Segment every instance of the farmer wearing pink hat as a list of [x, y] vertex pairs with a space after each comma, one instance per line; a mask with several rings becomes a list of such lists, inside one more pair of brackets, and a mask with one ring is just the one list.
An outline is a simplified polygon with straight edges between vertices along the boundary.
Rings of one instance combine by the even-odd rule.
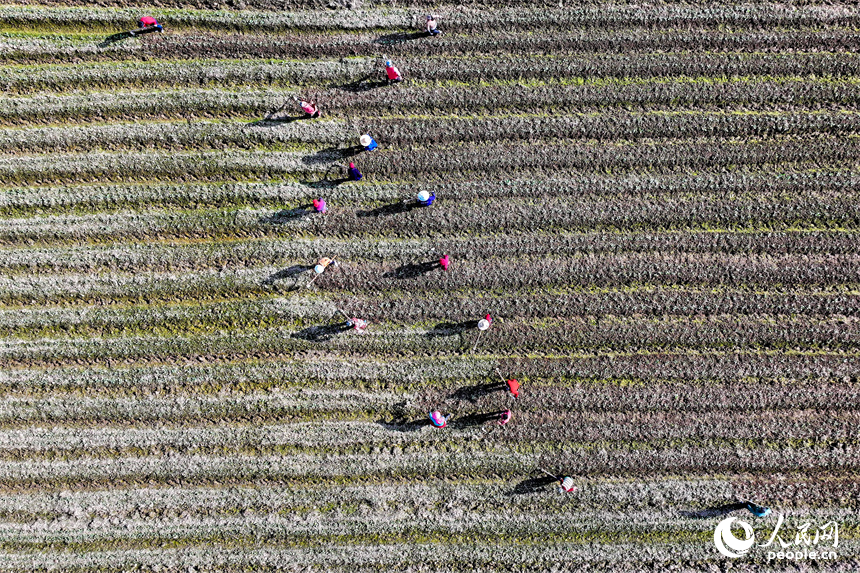
[[325, 214], [327, 211], [327, 206], [325, 200], [322, 198], [317, 198], [313, 200], [313, 207], [316, 212]]
[[501, 415], [501, 417], [498, 423], [501, 425], [505, 425], [510, 421], [512, 414], [511, 409], [510, 411], [509, 409], [504, 411]]
[[316, 118], [321, 117], [321, 113], [318, 108], [318, 107], [314, 101], [308, 101], [300, 100], [300, 107], [309, 118]]
[[356, 167], [354, 163], [350, 162], [348, 171], [350, 179], [354, 181], [358, 181], [362, 179], [362, 175], [358, 168]]
[[447, 271], [449, 267], [450, 262], [449, 261], [449, 257], [447, 254], [440, 257], [439, 261], [439, 265], [443, 270]]
[[433, 411], [429, 412], [429, 417], [433, 426], [435, 427], [442, 428], [446, 427], [450, 416], [445, 416], [437, 410]]

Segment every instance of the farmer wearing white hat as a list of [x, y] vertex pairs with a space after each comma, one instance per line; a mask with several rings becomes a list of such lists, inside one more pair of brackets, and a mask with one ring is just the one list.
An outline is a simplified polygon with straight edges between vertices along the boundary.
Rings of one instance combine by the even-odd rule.
[[572, 477], [567, 476], [560, 480], [560, 489], [566, 493], [571, 493], [577, 489], [575, 485]]
[[403, 78], [402, 77], [398, 69], [394, 66], [390, 60], [385, 60], [385, 67], [387, 78], [389, 83], [396, 82], [401, 82]]
[[368, 134], [365, 134], [360, 137], [360, 144], [364, 147], [366, 151], [373, 151], [377, 149], [378, 145], [376, 141]]
[[328, 266], [333, 264], [337, 266], [336, 260], [330, 258], [324, 257], [318, 261], [318, 263], [314, 266], [314, 270], [316, 274], [322, 274]]
[[477, 326], [480, 331], [484, 331], [489, 329], [493, 319], [489, 313], [483, 319], [479, 320]]
[[426, 191], [420, 191], [417, 195], [417, 202], [422, 206], [428, 206], [432, 205], [435, 200], [435, 193], [432, 194]]

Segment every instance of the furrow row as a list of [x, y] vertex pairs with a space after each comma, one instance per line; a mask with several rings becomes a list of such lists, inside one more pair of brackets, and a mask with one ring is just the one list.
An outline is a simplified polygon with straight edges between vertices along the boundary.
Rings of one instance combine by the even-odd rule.
[[[704, 169], [692, 174], [683, 173], [666, 175], [627, 173], [610, 175], [580, 174], [574, 179], [547, 178], [529, 179], [505, 177], [504, 181], [472, 181], [449, 178], [442, 182], [385, 182], [335, 186], [307, 185], [292, 183], [233, 183], [187, 184], [148, 183], [77, 185], [58, 187], [0, 187], [0, 213], [8, 215], [40, 213], [108, 211], [164, 207], [194, 208], [266, 206], [276, 209], [289, 205], [306, 204], [322, 193], [328, 201], [338, 205], [365, 205], [395, 201], [420, 191], [437, 192], [446, 199], [463, 203], [484, 199], [542, 198], [577, 197], [580, 201], [604, 202], [614, 198], [625, 201], [662, 200], [719, 197], [739, 201], [755, 198], [765, 202], [774, 202], [789, 196], [796, 201], [818, 197], [833, 201], [845, 196], [860, 194], [860, 178], [855, 170], [828, 165], [811, 171], [799, 171], [785, 164], [777, 169], [733, 170], [721, 172]], [[293, 209], [286, 208], [282, 218], [287, 220]]]
[[[860, 75], [860, 56], [847, 53], [747, 54], [743, 53], [625, 54], [600, 53], [580, 56], [536, 56], [528, 59], [509, 55], [465, 58], [414, 56], [400, 58], [399, 67], [406, 78], [422, 81], [458, 81], [469, 77], [473, 82], [538, 80], [548, 77], [559, 79], [592, 78], [658, 78], [668, 76], [702, 76], [719, 77], [825, 76], [845, 79]], [[101, 89], [139, 87], [245, 86], [274, 86], [337, 87], [348, 92], [385, 86], [377, 60], [367, 57], [351, 59], [306, 61], [246, 60], [213, 60], [180, 62], [162, 61], [127, 63], [28, 66], [24, 67], [8, 66], [0, 77], [0, 85], [6, 92], [24, 94], [40, 91], [80, 90], [89, 87]], [[375, 76], [381, 80], [370, 81]]]
[[[742, 105], [746, 109], [780, 110], [825, 109], [835, 106], [856, 110], [860, 99], [855, 79], [816, 78], [800, 77], [733, 78], [693, 77], [640, 79], [583, 78], [569, 84], [547, 79], [540, 82], [490, 82], [484, 77], [468, 86], [426, 83], [398, 85], [395, 99], [389, 90], [372, 89], [372, 81], [360, 81], [349, 89], [316, 87], [313, 92], [327, 114], [349, 114], [362, 126], [363, 118], [394, 114], [448, 114], [461, 110], [471, 113], [494, 113], [501, 109], [519, 113], [524, 109], [561, 113], [596, 111], [622, 106], [652, 109], [735, 109]], [[254, 91], [234, 91], [209, 87], [183, 90], [133, 91], [127, 90], [64, 95], [45, 94], [0, 99], [0, 124], [16, 124], [117, 120], [210, 118], [215, 117], [243, 119], [255, 115], [265, 114], [271, 126], [281, 126], [286, 115], [276, 113], [294, 94], [293, 90], [277, 90], [256, 84]]]

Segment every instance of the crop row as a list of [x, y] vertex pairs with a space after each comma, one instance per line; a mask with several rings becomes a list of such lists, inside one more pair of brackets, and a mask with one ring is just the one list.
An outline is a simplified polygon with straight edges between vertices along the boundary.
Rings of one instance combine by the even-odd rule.
[[[18, 428], [0, 431], [0, 460], [23, 460], [103, 458], [156, 455], [161, 452], [204, 455], [235, 453], [260, 455], [302, 453], [374, 453], [396, 450], [415, 452], [446, 448], [475, 450], [474, 439], [479, 435], [483, 442], [499, 441], [562, 449], [590, 446], [596, 450], [621, 444], [634, 449], [671, 443], [678, 447], [685, 445], [721, 445], [756, 446], [762, 449], [789, 448], [802, 444], [857, 446], [854, 430], [860, 422], [860, 411], [823, 412], [808, 410], [693, 412], [602, 412], [534, 411], [528, 402], [516, 404], [512, 426], [503, 430], [488, 423], [481, 427], [458, 427], [458, 419], [466, 419], [470, 413], [492, 411], [509, 405], [498, 399], [495, 404], [484, 401], [467, 409], [461, 404], [452, 420], [450, 432], [441, 433], [428, 426], [412, 431], [400, 431], [398, 426], [377, 422], [344, 420], [342, 414], [326, 421], [272, 424], [261, 419], [280, 416], [278, 411], [263, 411], [253, 414], [260, 422], [224, 427], [231, 417], [229, 409], [214, 408], [220, 414], [218, 427], [193, 425], [194, 415], [183, 415], [179, 407], [168, 412], [159, 428], [147, 428], [145, 422], [154, 420], [146, 407], [133, 428], [96, 427], [116, 416], [108, 405], [100, 412], [91, 415], [86, 427]], [[71, 415], [69, 419], [56, 420], [50, 404], [49, 411], [40, 421], [55, 423], [73, 422], [88, 417]], [[411, 414], [412, 419], [422, 420], [424, 412], [416, 408]], [[358, 407], [353, 410], [357, 419], [368, 415]], [[179, 418], [183, 427], [168, 426]]]
[[[692, 229], [759, 231], [759, 235], [740, 235], [722, 242], [732, 253], [807, 253], [815, 243], [823, 248], [817, 254], [847, 254], [857, 252], [852, 246], [853, 234], [822, 236], [811, 239], [785, 239], [787, 230], [801, 226], [815, 232], [823, 227], [840, 227], [844, 230], [856, 229], [860, 216], [855, 194], [843, 195], [830, 200], [831, 194], [800, 201], [781, 199], [770, 201], [741, 200], [656, 198], [628, 199], [622, 197], [600, 202], [540, 198], [511, 200], [504, 202], [508, 210], [493, 218], [485, 213], [495, 202], [483, 200], [464, 207], [452, 200], [428, 212], [409, 212], [412, 199], [361, 209], [346, 209], [331, 201], [327, 216], [290, 216], [291, 210], [240, 209], [236, 210], [156, 211], [142, 214], [112, 213], [7, 219], [0, 224], [0, 243], [11, 245], [37, 242], [41, 244], [102, 243], [107, 241], [143, 239], [281, 237], [286, 239], [298, 232], [308, 235], [365, 238], [354, 245], [366, 245], [371, 253], [382, 248], [393, 256], [409, 259], [431, 256], [446, 244], [442, 236], [547, 231], [557, 234], [564, 232], [627, 231], [671, 231], [678, 235], [688, 232], [690, 238], [671, 250], [694, 252], [714, 252], [716, 241], [731, 235], [723, 231], [708, 240]], [[582, 240], [578, 252], [642, 252], [664, 246], [657, 241], [635, 248], [635, 242], [606, 233], [591, 241]], [[378, 238], [432, 238], [433, 245], [394, 251], [373, 245]], [[281, 246], [284, 257], [308, 261], [315, 253], [332, 254], [322, 242], [298, 254], [297, 247]], [[526, 252], [540, 254], [541, 240], [533, 244], [522, 238]], [[342, 251], [363, 259], [371, 255], [347, 245]], [[263, 247], [263, 261], [271, 261], [272, 247]], [[24, 255], [10, 254], [9, 266]], [[74, 268], [73, 259], [55, 265]], [[775, 239], [771, 242], [760, 229], [767, 229]], [[37, 266], [41, 257], [37, 256], [28, 266]], [[457, 255], [457, 247], [452, 245], [452, 254]], [[330, 244], [339, 248], [340, 242]]]
[[538, 179], [506, 178], [502, 181], [448, 179], [430, 184], [412, 181], [408, 185], [387, 182], [321, 187], [292, 183], [242, 183], [182, 184], [156, 183], [72, 185], [60, 187], [0, 187], [0, 210], [5, 216], [45, 212], [123, 210], [145, 207], [151, 210], [156, 207], [204, 208], [238, 206], [269, 206], [274, 209], [291, 208], [322, 194], [335, 206], [395, 201], [423, 190], [444, 193], [444, 200], [468, 203], [478, 199], [504, 199], [520, 197], [576, 197], [583, 201], [604, 201], [615, 196], [630, 201], [652, 196], [654, 200], [687, 199], [698, 196], [719, 196], [736, 201], [753, 197], [769, 203], [777, 197], [791, 196], [796, 201], [802, 198], [827, 197], [829, 201], [860, 192], [860, 177], [855, 170], [837, 168], [797, 171], [786, 165], [775, 169], [715, 171], [701, 170], [693, 174], [660, 175], [644, 173], [604, 174], [581, 174], [574, 178], [544, 178]]
[[[651, 517], [681, 521], [685, 530], [689, 528], [690, 513], [698, 509], [723, 503], [737, 495], [732, 481], [749, 481], [740, 476], [717, 479], [692, 476], [684, 480], [668, 478], [635, 481], [619, 480], [582, 480], [577, 496], [552, 495], [551, 486], [536, 487], [535, 495], [514, 490], [516, 481], [474, 480], [469, 483], [402, 483], [363, 485], [311, 485], [301, 488], [285, 488], [266, 486], [231, 488], [169, 488], [119, 489], [54, 493], [22, 493], [2, 496], [0, 514], [10, 520], [27, 523], [35, 519], [52, 520], [129, 518], [134, 519], [162, 519], [186, 516], [234, 516], [238, 513], [283, 512], [291, 511], [303, 514], [315, 510], [327, 516], [348, 514], [362, 506], [366, 512], [405, 511], [423, 511], [447, 502], [452, 510], [483, 512], [487, 509], [503, 505], [513, 511], [538, 514], [554, 511], [577, 515], [586, 520], [591, 516], [607, 519], [620, 513], [644, 517], [643, 512], [651, 512]], [[826, 482], [810, 483], [792, 477], [790, 487], [803, 486], [808, 494], [807, 503], [783, 508], [787, 519], [839, 520], [853, 528], [856, 517], [851, 509], [829, 509], [818, 507], [821, 490], [827, 491]], [[857, 488], [845, 483], [853, 494]]]
[[[612, 543], [550, 542], [535, 544], [494, 543], [486, 544], [471, 539], [443, 544], [428, 542], [375, 542], [371, 544], [338, 544], [334, 542], [315, 544], [305, 548], [252, 547], [251, 543], [241, 548], [215, 546], [145, 549], [106, 549], [75, 553], [44, 548], [38, 552], [0, 553], [0, 571], [7, 573], [61, 571], [112, 573], [138, 569], [142, 570], [160, 568], [174, 571], [213, 570], [234, 573], [249, 571], [272, 572], [283, 571], [285, 563], [308, 572], [370, 573], [386, 570], [409, 570], [419, 573], [436, 572], [441, 567], [450, 572], [492, 573], [504, 568], [514, 571], [524, 567], [538, 570], [550, 563], [588, 573], [609, 570], [625, 573], [638, 572], [662, 572], [675, 565], [679, 556], [683, 556], [685, 567], [676, 567], [677, 571], [685, 573], [700, 571], [713, 563], [715, 550], [704, 542], [686, 543], [678, 540], [643, 543]], [[852, 573], [860, 564], [860, 560], [848, 556], [857, 546], [852, 540], [840, 540], [841, 548], [838, 559], [828, 563], [828, 570], [834, 573]], [[738, 573], [776, 573], [785, 571], [785, 566], [750, 556], [732, 567]], [[796, 571], [814, 571], [801, 565]], [[58, 561], [64, 566], [58, 569]]]
[[[505, 25], [513, 29], [564, 29], [587, 28], [648, 27], [662, 30], [674, 27], [688, 28], [701, 26], [764, 27], [790, 28], [826, 25], [857, 28], [860, 23], [860, 16], [851, 11], [818, 6], [785, 6], [776, 4], [701, 6], [688, 5], [634, 6], [620, 4], [613, 6], [545, 7], [539, 10], [525, 7], [507, 5], [489, 10], [473, 9], [451, 10], [443, 16], [446, 26], [462, 31], [496, 30]], [[292, 29], [362, 29], [414, 27], [423, 11], [392, 8], [385, 4], [385, 9], [357, 12], [358, 17], [347, 18], [339, 11], [284, 10], [280, 3], [276, 11], [193, 10], [165, 9], [155, 11], [156, 16], [177, 27], [193, 27], [243, 31], [248, 30], [277, 32]], [[139, 10], [134, 8], [4, 6], [0, 12], [0, 19], [7, 25], [88, 27], [126, 25], [139, 17]]]
[[9, 461], [0, 466], [0, 486], [9, 491], [47, 487], [64, 488], [99, 487], [109, 483], [144, 484], [167, 483], [224, 484], [234, 485], [251, 481], [291, 481], [323, 478], [335, 482], [387, 479], [461, 479], [468, 476], [484, 475], [510, 478], [522, 476], [523, 469], [532, 467], [539, 454], [543, 463], [557, 467], [576, 468], [578, 475], [655, 476], [676, 475], [680, 472], [717, 473], [743, 468], [751, 474], [770, 474], [782, 471], [820, 472], [825, 471], [857, 472], [860, 458], [852, 448], [838, 449], [803, 446], [794, 448], [768, 449], [702, 445], [678, 449], [668, 446], [633, 449], [625, 447], [607, 448], [596, 451], [588, 447], [573, 447], [563, 452], [537, 451], [522, 453], [488, 451], [438, 452], [429, 457], [426, 452], [331, 455], [251, 456], [239, 455], [227, 457], [184, 455], [45, 461]]
[[824, 409], [857, 408], [860, 403], [860, 391], [856, 388], [858, 359], [853, 355], [834, 353], [642, 353], [554, 358], [497, 358], [480, 355], [460, 355], [440, 357], [390, 358], [382, 361], [359, 358], [346, 362], [335, 354], [312, 360], [277, 359], [177, 365], [150, 365], [110, 368], [4, 369], [0, 382], [3, 392], [11, 395], [57, 397], [59, 392], [80, 396], [134, 397], [166, 394], [207, 396], [236, 393], [266, 393], [275, 388], [299, 389], [324, 388], [408, 393], [438, 386], [452, 392], [462, 386], [485, 384], [496, 379], [496, 370], [539, 387], [558, 385], [565, 389], [557, 394], [543, 391], [539, 395], [550, 409], [570, 408], [619, 410], [630, 409], [712, 410], [727, 408], [741, 409], [814, 408]]
[[563, 35], [549, 29], [538, 35], [511, 35], [511, 28], [506, 26], [504, 34], [486, 33], [479, 36], [447, 34], [441, 38], [415, 40], [414, 32], [321, 34], [306, 33], [291, 37], [262, 34], [227, 35], [218, 33], [188, 32], [155, 38], [144, 37], [139, 43], [129, 40], [106, 45], [93, 36], [91, 41], [70, 43], [66, 38], [7, 38], [0, 43], [0, 61], [7, 64], [65, 63], [73, 59], [86, 62], [157, 58], [165, 60], [214, 58], [285, 58], [292, 59], [376, 56], [382, 51], [395, 58], [423, 54], [460, 56], [475, 54], [528, 54], [586, 52], [628, 53], [633, 52], [679, 52], [693, 50], [705, 50], [713, 52], [773, 52], [784, 51], [817, 52], [860, 51], [860, 37], [853, 31], [841, 29], [809, 29], [770, 31], [750, 30], [726, 32], [708, 29], [690, 30], [670, 30], [657, 34], [648, 29], [592, 30], [564, 30]]
[[[752, 288], [810, 289], [860, 284], [860, 259], [855, 255], [824, 256], [808, 255], [725, 255], [666, 253], [660, 254], [633, 253], [620, 255], [586, 254], [579, 257], [560, 259], [549, 257], [536, 261], [522, 260], [509, 262], [489, 260], [457, 268], [456, 272], [440, 273], [429, 282], [425, 279], [409, 278], [399, 282], [385, 272], [396, 270], [366, 263], [359, 265], [345, 264], [344, 270], [323, 274], [312, 286], [322, 291], [339, 290], [341, 296], [351, 293], [377, 293], [390, 291], [399, 284], [401, 289], [446, 290], [478, 289], [489, 291], [500, 289], [509, 292], [537, 287], [594, 288], [616, 288], [622, 286], [665, 285], [696, 287]], [[199, 300], [200, 292], [214, 298], [274, 292], [285, 268], [269, 266], [246, 269], [217, 269], [179, 274], [140, 271], [136, 273], [0, 276], [0, 299], [8, 304], [24, 302], [31, 304], [64, 301], [137, 300], [145, 303], [154, 300]]]
[[[490, 58], [416, 57], [403, 58], [399, 67], [407, 79], [430, 81], [458, 81], [469, 77], [473, 82], [508, 80], [518, 81], [551, 78], [658, 78], [668, 76], [701, 76], [718, 77], [821, 76], [844, 78], [860, 75], [860, 57], [848, 53], [794, 54], [685, 53], [681, 54], [604, 54], [577, 56], [537, 56], [526, 59], [507, 55]], [[346, 91], [361, 89], [358, 83], [365, 76], [383, 79], [378, 61], [370, 58], [356, 58], [337, 61], [215, 60], [180, 62], [162, 62], [28, 66], [24, 67], [8, 66], [0, 78], [0, 87], [11, 93], [97, 88], [101, 90], [134, 87], [183, 86], [304, 86], [318, 89], [333, 82], [348, 82], [340, 88]], [[391, 100], [396, 90], [386, 90]]]
[[444, 292], [428, 292], [424, 298], [417, 300], [406, 292], [399, 296], [347, 296], [301, 299], [240, 300], [227, 302], [172, 305], [164, 307], [144, 305], [116, 309], [65, 307], [22, 310], [18, 309], [0, 312], [0, 334], [25, 338], [93, 335], [184, 334], [221, 329], [244, 330], [313, 322], [325, 323], [335, 317], [337, 307], [361, 317], [382, 316], [389, 321], [443, 320], [459, 316], [479, 316], [488, 309], [505, 318], [602, 317], [648, 316], [653, 317], [668, 315], [722, 317], [728, 315], [777, 318], [784, 315], [831, 316], [840, 320], [860, 316], [860, 298], [854, 294], [801, 294], [729, 292], [716, 293], [686, 289], [644, 290], [554, 294], [509, 293], [503, 295], [487, 295], [476, 301], [472, 293]]
[[[398, 86], [395, 99], [389, 89], [373, 89], [356, 93], [336, 88], [315, 87], [311, 90], [327, 114], [352, 113], [361, 126], [361, 118], [381, 114], [425, 113], [448, 114], [462, 110], [471, 113], [505, 109], [516, 110], [529, 109], [571, 113], [578, 111], [632, 105], [653, 108], [683, 109], [691, 106], [730, 109], [743, 105], [745, 109], [806, 106], [812, 108], [835, 105], [856, 109], [859, 99], [857, 84], [851, 80], [841, 80], [750, 78], [723, 79], [681, 77], [634, 81], [609, 79], [586, 80], [569, 85], [550, 83], [522, 85], [484, 83], [467, 86], [447, 86], [433, 83], [416, 86], [409, 84]], [[213, 117], [242, 117], [273, 112], [292, 99], [293, 91], [256, 86], [254, 91], [233, 91], [211, 88], [179, 90], [99, 92], [84, 94], [53, 95], [47, 94], [3, 98], [0, 102], [0, 122], [7, 124], [118, 119]]]
[[[656, 173], [688, 172], [698, 168], [753, 166], [778, 164], [829, 167], [836, 163], [847, 167], [857, 161], [860, 137], [852, 136], [843, 137], [809, 136], [747, 141], [672, 140], [657, 142], [614, 142], [559, 144], [493, 143], [462, 148], [457, 146], [383, 151], [359, 159], [360, 167], [370, 180], [409, 176], [437, 181], [453, 174], [502, 174], [506, 177], [537, 172], [623, 172], [638, 169]], [[296, 152], [248, 152], [244, 151], [164, 153], [113, 153], [95, 152], [80, 154], [23, 155], [0, 158], [0, 177], [9, 184], [78, 183], [96, 181], [142, 181], [164, 176], [186, 181], [238, 178], [306, 177], [313, 174], [321, 179], [336, 166], [343, 167], [344, 159], [341, 152], [324, 150], [312, 155]]]
[[[567, 140], [634, 140], [642, 138], [741, 137], [745, 138], [824, 133], [831, 135], [847, 135], [860, 133], [860, 114], [852, 112], [715, 113], [711, 112], [657, 113], [614, 112], [548, 118], [544, 117], [508, 115], [472, 118], [452, 117], [379, 119], [365, 120], [361, 126], [383, 145], [427, 145], [437, 141], [464, 142]], [[342, 119], [333, 121], [295, 122], [276, 126], [247, 124], [202, 122], [123, 124], [0, 130], [0, 147], [7, 153], [88, 151], [104, 148], [109, 141], [111, 150], [184, 149], [252, 149], [261, 147], [280, 150], [291, 144], [328, 144], [352, 146], [356, 143], [355, 129]]]
[[[860, 246], [854, 233], [845, 231], [732, 232], [709, 230], [705, 231], [661, 232], [651, 229], [644, 232], [587, 232], [579, 234], [515, 235], [503, 238], [493, 235], [479, 237], [473, 232], [461, 237], [450, 236], [428, 239], [333, 239], [321, 237], [293, 239], [259, 239], [175, 244], [155, 243], [132, 243], [103, 246], [30, 248], [9, 248], [1, 251], [0, 267], [8, 272], [23, 273], [38, 271], [60, 273], [89, 271], [132, 272], [194, 271], [283, 264], [284, 275], [271, 277], [264, 282], [283, 285], [309, 277], [311, 269], [300, 266], [334, 254], [357, 265], [366, 263], [386, 265], [378, 272], [391, 280], [391, 290], [396, 290], [398, 281], [417, 278], [421, 270], [413, 265], [432, 261], [441, 253], [449, 254], [455, 266], [448, 272], [457, 273], [461, 265], [473, 265], [475, 261], [504, 258], [528, 261], [544, 255], [571, 256], [586, 254], [670, 252], [775, 255], [840, 255], [859, 254]], [[82, 220], [66, 220], [71, 224], [81, 224]], [[342, 229], [328, 236], [344, 234]]]
[[[209, 356], [222, 360], [234, 356], [252, 356], [258, 353], [284, 355], [316, 349], [341, 352], [345, 355], [381, 356], [387, 353], [440, 355], [468, 351], [478, 339], [477, 329], [457, 326], [461, 321], [450, 318], [433, 326], [421, 326], [375, 323], [369, 334], [341, 333], [327, 329], [333, 320], [243, 331], [241, 323], [224, 333], [234, 322], [216, 320], [211, 325], [196, 323], [201, 332], [172, 332], [172, 326], [161, 326], [171, 337], [152, 336], [145, 328], [122, 337], [78, 338], [6, 339], [0, 345], [0, 358], [9, 364], [60, 364], [77, 361], [95, 364], [126, 360], [185, 360]], [[860, 321], [849, 318], [719, 317], [646, 319], [604, 316], [592, 318], [568, 318], [564, 320], [544, 320], [537, 324], [510, 318], [480, 340], [481, 352], [495, 354], [529, 353], [564, 354], [599, 351], [722, 350], [748, 349], [793, 351], [856, 350], [860, 340]], [[377, 317], [365, 316], [373, 322]]]

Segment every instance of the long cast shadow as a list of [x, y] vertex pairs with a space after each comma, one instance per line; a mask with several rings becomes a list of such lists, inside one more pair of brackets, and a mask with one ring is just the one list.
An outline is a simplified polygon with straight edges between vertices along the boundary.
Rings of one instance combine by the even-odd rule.
[[285, 209], [277, 212], [267, 217], [262, 217], [259, 219], [259, 223], [264, 224], [284, 224], [296, 220], [313, 213], [313, 204], [305, 204], [292, 209]]
[[246, 124], [247, 127], [275, 127], [284, 124], [290, 123], [308, 118], [308, 116], [288, 116], [278, 117], [272, 114], [270, 114], [260, 120], [253, 121]]
[[555, 478], [548, 476], [541, 476], [522, 481], [516, 485], [511, 493], [514, 495], [518, 495], [536, 493], [546, 490], [546, 486], [559, 482]]
[[335, 88], [354, 93], [358, 93], [368, 91], [382, 87], [388, 86], [390, 84], [385, 80], [374, 80], [372, 81], [369, 79], [377, 74], [369, 74], [351, 83], [331, 86]]
[[417, 263], [413, 263], [401, 266], [394, 270], [383, 274], [383, 277], [387, 278], [404, 279], [415, 278], [442, 267], [438, 261], [428, 261], [430, 262]]
[[294, 265], [292, 266], [274, 273], [265, 279], [262, 284], [265, 285], [272, 285], [277, 281], [295, 277], [309, 270], [313, 269], [313, 265]]
[[501, 411], [472, 414], [457, 418], [448, 423], [450, 427], [457, 428], [465, 428], [479, 426], [491, 421], [495, 421], [499, 420], [504, 411], [500, 410]]
[[377, 421], [377, 423], [389, 430], [401, 432], [414, 432], [419, 430], [432, 424], [428, 417], [416, 420], [396, 419], [389, 422], [382, 420]]
[[504, 390], [507, 388], [507, 384], [500, 382], [484, 384], [463, 387], [458, 389], [450, 395], [451, 397], [458, 400], [466, 400], [473, 403], [483, 397], [496, 392]]
[[416, 202], [411, 202], [399, 201], [401, 202], [394, 203], [376, 208], [372, 210], [362, 211], [357, 212], [358, 217], [373, 217], [386, 216], [409, 212], [420, 205]]
[[338, 334], [351, 330], [354, 327], [346, 321], [332, 325], [322, 325], [309, 327], [292, 334], [291, 338], [299, 339], [314, 342], [321, 342], [329, 340]]
[[373, 42], [385, 45], [393, 45], [427, 37], [429, 34], [425, 32], [401, 32], [384, 35], [378, 38]]
[[458, 323], [445, 322], [437, 324], [429, 331], [424, 335], [429, 338], [453, 336], [461, 334], [468, 330], [477, 328], [478, 324], [478, 320], [471, 320]]
[[743, 509], [747, 508], [745, 503], [733, 503], [719, 506], [713, 506], [697, 511], [684, 511], [680, 512], [683, 517], [702, 519], [722, 516], [737, 510]]
[[112, 44], [120, 41], [127, 38], [133, 37], [132, 33], [128, 31], [116, 33], [106, 37], [102, 42], [98, 44], [98, 47], [105, 48]]

